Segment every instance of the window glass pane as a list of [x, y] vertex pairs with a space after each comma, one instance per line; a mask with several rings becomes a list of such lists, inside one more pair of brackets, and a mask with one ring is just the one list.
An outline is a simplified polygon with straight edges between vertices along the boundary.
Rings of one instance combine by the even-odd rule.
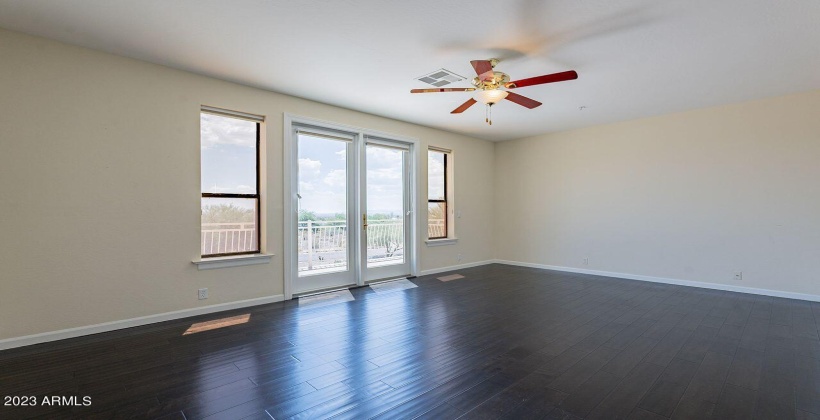
[[405, 190], [404, 167], [405, 151], [381, 147], [377, 145], [367, 145], [366, 150], [367, 217], [368, 225], [366, 232], [367, 242], [367, 268], [404, 263], [405, 230], [404, 221], [406, 212], [405, 207]]
[[436, 202], [432, 203], [428, 203], [428, 238], [442, 238], [447, 236], [446, 219], [446, 203], [442, 202]]
[[209, 198], [203, 197], [201, 204], [201, 249], [202, 255], [207, 255], [244, 252], [253, 252], [258, 251], [258, 233], [256, 224], [257, 218], [257, 198]]
[[257, 123], [241, 119], [224, 117], [206, 113], [201, 113], [201, 184], [202, 192], [209, 193], [256, 194], [256, 146]]
[[445, 154], [440, 152], [428, 151], [428, 200], [445, 200]]
[[300, 276], [347, 271], [349, 266], [348, 229], [348, 171], [347, 142], [313, 136], [299, 133], [298, 138], [298, 271]]

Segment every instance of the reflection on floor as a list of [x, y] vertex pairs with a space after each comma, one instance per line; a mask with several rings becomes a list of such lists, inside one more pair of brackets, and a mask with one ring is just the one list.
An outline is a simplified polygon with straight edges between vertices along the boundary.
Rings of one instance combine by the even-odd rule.
[[298, 299], [299, 307], [311, 306], [313, 307], [330, 305], [355, 300], [355, 299], [348, 289], [341, 289], [343, 290], [338, 290], [300, 297]]
[[[376, 294], [370, 286], [351, 290], [352, 300], [330, 305], [302, 305], [295, 300], [0, 352], [0, 396], [90, 396], [92, 406], [0, 407], [0, 418], [94, 418], [239, 419], [248, 418], [365, 419], [544, 418], [579, 419], [641, 418], [646, 419], [815, 418], [820, 401], [820, 338], [817, 331], [820, 303], [494, 264], [459, 270], [468, 280], [441, 282], [433, 275], [414, 278], [416, 288]], [[225, 319], [250, 314], [246, 322], [183, 336], [192, 324]]]
[[376, 283], [372, 283], [369, 285], [372, 290], [377, 293], [390, 293], [394, 292], [419, 287], [411, 281], [406, 279], [400, 279], [396, 280], [388, 281]]

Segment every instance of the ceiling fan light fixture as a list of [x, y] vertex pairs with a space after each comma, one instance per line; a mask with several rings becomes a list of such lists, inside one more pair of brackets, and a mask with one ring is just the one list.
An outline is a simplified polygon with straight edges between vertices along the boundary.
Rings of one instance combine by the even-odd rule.
[[[501, 89], [510, 89], [573, 80], [578, 78], [577, 72], [573, 70], [512, 81], [506, 73], [493, 70], [498, 62], [498, 59], [492, 59], [487, 60], [474, 60], [470, 62], [477, 75], [472, 81], [473, 88], [443, 88], [435, 82], [431, 83], [437, 88], [411, 89], [410, 93], [449, 92], [462, 92], [475, 91], [474, 96], [452, 111], [451, 114], [461, 114], [469, 108], [479, 102], [485, 105], [485, 121], [492, 126], [492, 111], [493, 105], [505, 99], [526, 108], [531, 109], [539, 107], [542, 103], [522, 95]], [[435, 73], [419, 80], [428, 83], [440, 74]], [[444, 73], [443, 68], [440, 73]]]
[[491, 90], [481, 90], [477, 91], [474, 97], [477, 101], [487, 105], [491, 105], [496, 103], [504, 99], [508, 96], [508, 93], [509, 92], [497, 89]]

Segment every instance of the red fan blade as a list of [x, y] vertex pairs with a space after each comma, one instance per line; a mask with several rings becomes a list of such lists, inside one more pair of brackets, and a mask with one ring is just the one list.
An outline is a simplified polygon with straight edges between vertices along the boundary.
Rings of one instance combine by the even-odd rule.
[[471, 63], [476, 72], [479, 77], [479, 80], [483, 81], [492, 78], [494, 74], [492, 65], [489, 60], [472, 60]]
[[530, 109], [532, 109], [542, 105], [542, 103], [521, 95], [512, 92], [508, 92], [506, 99]]
[[505, 84], [505, 87], [509, 89], [542, 84], [573, 80], [578, 78], [578, 74], [574, 71], [566, 71], [563, 72], [524, 79], [511, 82]]
[[424, 89], [412, 89], [410, 93], [422, 93], [443, 92], [465, 92], [474, 91], [476, 88], [428, 88]]
[[457, 108], [452, 111], [451, 110], [451, 114], [456, 114], [464, 112], [466, 110], [477, 102], [475, 99], [471, 98]]

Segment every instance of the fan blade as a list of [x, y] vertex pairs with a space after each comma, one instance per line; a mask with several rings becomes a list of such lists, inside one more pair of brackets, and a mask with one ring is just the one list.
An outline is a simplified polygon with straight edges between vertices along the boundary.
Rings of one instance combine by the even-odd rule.
[[574, 71], [566, 71], [563, 72], [523, 79], [511, 82], [505, 84], [505, 87], [509, 89], [542, 84], [565, 81], [577, 79], [579, 75]]
[[508, 92], [508, 95], [504, 98], [527, 108], [532, 109], [542, 105], [542, 103], [521, 95], [512, 92]]
[[452, 111], [451, 110], [451, 114], [456, 114], [464, 112], [466, 110], [477, 102], [475, 99], [471, 98], [457, 108]]
[[479, 77], [479, 80], [483, 81], [492, 78], [494, 74], [492, 64], [489, 60], [472, 60], [471, 64]]
[[422, 93], [443, 92], [465, 92], [474, 91], [476, 88], [428, 88], [424, 89], [412, 89], [410, 93]]

